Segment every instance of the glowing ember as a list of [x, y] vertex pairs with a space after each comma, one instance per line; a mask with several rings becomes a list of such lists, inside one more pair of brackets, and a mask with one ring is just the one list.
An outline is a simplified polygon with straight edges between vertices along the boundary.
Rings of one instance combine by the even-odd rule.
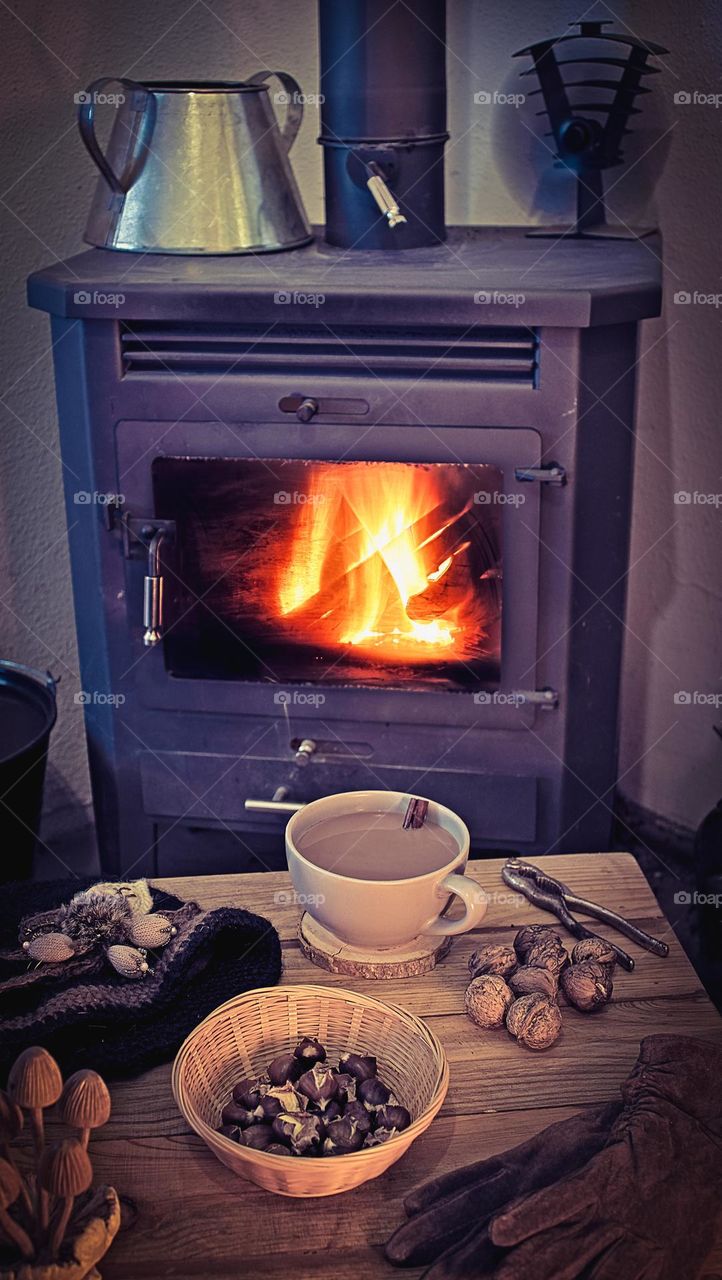
[[475, 588], [482, 570], [472, 542], [477, 518], [468, 491], [453, 493], [438, 467], [402, 464], [350, 464], [344, 467], [316, 469], [305, 503], [299, 509], [287, 560], [279, 576], [278, 604], [281, 615], [298, 624], [299, 630], [325, 644], [351, 645], [379, 656], [383, 653], [403, 661], [462, 660], [473, 645], [478, 649], [483, 621]]

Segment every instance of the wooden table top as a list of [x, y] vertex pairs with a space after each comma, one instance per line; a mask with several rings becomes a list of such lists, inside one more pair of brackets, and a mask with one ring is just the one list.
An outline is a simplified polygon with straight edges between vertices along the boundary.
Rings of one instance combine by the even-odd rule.
[[[429, 976], [373, 983], [335, 977], [313, 966], [302, 954], [295, 938], [300, 909], [277, 896], [291, 887], [286, 873], [163, 879], [162, 888], [206, 906], [240, 905], [271, 919], [283, 943], [283, 982], [350, 986], [399, 1003], [428, 1020], [448, 1054], [451, 1076], [448, 1098], [432, 1126], [385, 1175], [347, 1194], [310, 1201], [275, 1196], [238, 1177], [219, 1163], [178, 1113], [170, 1089], [170, 1064], [111, 1087], [114, 1113], [106, 1127], [92, 1134], [91, 1150], [97, 1181], [110, 1183], [135, 1204], [101, 1267], [104, 1280], [236, 1280], [240, 1275], [288, 1280], [386, 1280], [420, 1276], [422, 1268], [398, 1270], [385, 1262], [381, 1245], [403, 1218], [402, 1199], [413, 1187], [436, 1174], [503, 1151], [588, 1105], [612, 1098], [636, 1060], [641, 1037], [658, 1032], [695, 1035], [722, 1043], [722, 1023], [632, 855], [616, 853], [557, 856], [538, 860], [582, 896], [616, 910], [670, 944], [670, 955], [662, 960], [621, 939], [638, 964], [632, 975], [617, 969], [612, 1003], [593, 1017], [563, 1008], [564, 1030], [556, 1045], [541, 1055], [523, 1050], [505, 1031], [479, 1030], [462, 1012], [469, 953], [483, 943], [510, 943], [521, 924], [555, 921], [507, 889], [500, 877], [501, 860], [471, 863], [468, 871], [490, 894], [490, 907], [482, 927], [455, 940], [449, 955]], [[722, 1272], [722, 1234], [703, 1274]], [[598, 932], [619, 938], [601, 925]]]

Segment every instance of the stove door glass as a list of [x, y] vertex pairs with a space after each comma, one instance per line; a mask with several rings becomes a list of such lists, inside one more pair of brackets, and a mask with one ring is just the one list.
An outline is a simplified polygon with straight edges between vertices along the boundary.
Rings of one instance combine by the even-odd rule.
[[498, 468], [486, 465], [391, 462], [157, 457], [152, 465], [156, 515], [176, 521], [177, 536], [165, 570], [165, 662], [172, 675], [185, 677], [307, 682], [446, 689], [499, 688], [501, 653], [503, 475]]

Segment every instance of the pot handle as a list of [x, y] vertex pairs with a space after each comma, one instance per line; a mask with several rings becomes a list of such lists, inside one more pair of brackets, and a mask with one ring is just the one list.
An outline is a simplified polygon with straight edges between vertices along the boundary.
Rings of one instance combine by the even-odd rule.
[[42, 684], [55, 696], [58, 684], [60, 683], [61, 677], [54, 677], [49, 670], [43, 671], [9, 659], [0, 660], [0, 674], [4, 670], [8, 670], [18, 672], [34, 679], [39, 683]]
[[[111, 190], [117, 194], [125, 195], [131, 188], [145, 161], [157, 114], [157, 105], [154, 93], [137, 82], [121, 77], [102, 77], [93, 82], [84, 93], [79, 94], [78, 124], [81, 137], [88, 151]], [[139, 146], [121, 175], [116, 174], [109, 163], [96, 138], [94, 127], [94, 119], [97, 94], [110, 84], [119, 84], [132, 93], [140, 92], [145, 95], [147, 102], [141, 125], [134, 139]]]
[[261, 84], [274, 76], [279, 80], [285, 92], [277, 98], [279, 102], [286, 105], [286, 116], [281, 132], [281, 138], [287, 153], [291, 148], [300, 128], [303, 117], [303, 96], [298, 82], [287, 72], [262, 70], [255, 73], [246, 80], [247, 84]]

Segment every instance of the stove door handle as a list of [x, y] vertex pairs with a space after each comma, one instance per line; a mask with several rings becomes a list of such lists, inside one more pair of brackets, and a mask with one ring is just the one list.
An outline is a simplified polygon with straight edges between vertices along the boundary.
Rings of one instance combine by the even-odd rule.
[[161, 642], [163, 631], [163, 594], [164, 584], [161, 569], [161, 549], [167, 535], [165, 529], [155, 531], [149, 544], [147, 570], [144, 581], [143, 616], [143, 644], [147, 647], [151, 647]]

